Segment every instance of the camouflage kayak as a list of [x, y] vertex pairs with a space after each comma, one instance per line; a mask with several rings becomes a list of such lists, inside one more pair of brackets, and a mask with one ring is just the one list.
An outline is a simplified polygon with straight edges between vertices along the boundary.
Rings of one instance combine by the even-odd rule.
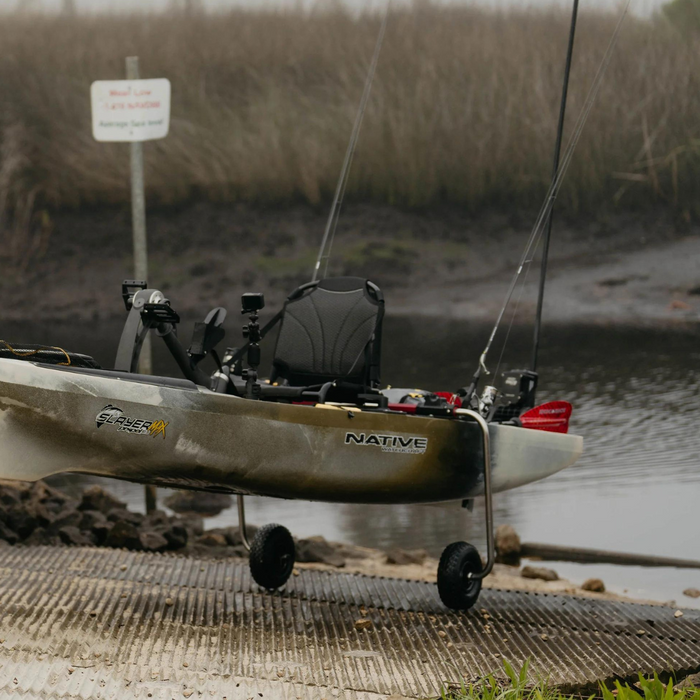
[[[85, 473], [159, 485], [321, 501], [359, 503], [431, 503], [466, 499], [482, 495], [484, 467], [482, 435], [478, 426], [471, 421], [365, 410], [331, 405], [301, 405], [249, 400], [211, 391], [186, 380], [152, 377], [97, 369], [55, 366], [0, 358], [0, 478], [33, 481], [61, 472]], [[490, 422], [492, 490], [502, 491], [542, 479], [576, 462], [582, 451], [582, 437]]]

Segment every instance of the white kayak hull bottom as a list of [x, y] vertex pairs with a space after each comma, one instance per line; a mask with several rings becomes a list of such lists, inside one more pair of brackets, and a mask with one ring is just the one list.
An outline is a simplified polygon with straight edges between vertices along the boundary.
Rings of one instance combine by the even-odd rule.
[[[483, 439], [479, 428], [474, 422], [390, 413], [377, 413], [324, 406], [308, 406], [255, 401], [215, 393], [184, 381], [143, 378], [113, 372], [55, 367], [16, 360], [0, 359], [0, 478], [32, 482], [62, 472], [84, 473], [159, 485], [334, 502], [363, 503], [430, 503], [469, 499], [483, 494]], [[493, 492], [504, 491], [545, 478], [573, 464], [582, 453], [582, 437], [490, 423]]]

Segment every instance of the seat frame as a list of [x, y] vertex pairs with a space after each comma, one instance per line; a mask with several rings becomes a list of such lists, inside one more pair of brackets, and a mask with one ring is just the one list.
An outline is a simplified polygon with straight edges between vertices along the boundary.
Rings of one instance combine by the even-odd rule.
[[[339, 393], [353, 398], [352, 403], [361, 403], [371, 402], [383, 405], [385, 400], [378, 390], [380, 383], [381, 338], [384, 313], [384, 297], [380, 287], [368, 280], [363, 280], [367, 292], [378, 306], [377, 318], [372, 336], [365, 349], [365, 362], [364, 383], [347, 382], [342, 376], [334, 380], [327, 376], [318, 377], [319, 382], [312, 382], [315, 377], [311, 376], [308, 385], [291, 385], [284, 379], [278, 383], [279, 373], [273, 362], [269, 384], [264, 383], [260, 384], [260, 398], [265, 400], [290, 401], [310, 401], [321, 403], [331, 400]], [[240, 375], [240, 363], [246, 354], [250, 344], [246, 343], [242, 347], [225, 352], [224, 363], [228, 369], [228, 383], [234, 394], [243, 395], [244, 380], [236, 380]], [[261, 330], [261, 340], [283, 320], [288, 304], [298, 300], [325, 281], [319, 280], [301, 285], [288, 296], [283, 306]]]

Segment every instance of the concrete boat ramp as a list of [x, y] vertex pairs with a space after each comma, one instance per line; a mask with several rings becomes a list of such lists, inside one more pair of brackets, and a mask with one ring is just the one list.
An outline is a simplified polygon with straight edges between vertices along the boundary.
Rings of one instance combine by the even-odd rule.
[[504, 657], [517, 667], [528, 657], [535, 671], [568, 688], [584, 688], [600, 680], [669, 668], [685, 673], [700, 667], [700, 611], [686, 610], [677, 618], [673, 608], [521, 592], [485, 590], [475, 611], [453, 614], [442, 606], [433, 583], [304, 570], [293, 576], [284, 592], [266, 593], [250, 581], [246, 562], [207, 560], [94, 548], [10, 547], [0, 550], [0, 698], [115, 698], [220, 698], [359, 699], [435, 697], [445, 681], [471, 680], [501, 668]]

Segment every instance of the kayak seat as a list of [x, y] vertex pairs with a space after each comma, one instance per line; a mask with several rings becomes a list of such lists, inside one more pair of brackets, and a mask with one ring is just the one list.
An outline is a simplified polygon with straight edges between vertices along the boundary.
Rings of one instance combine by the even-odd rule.
[[0, 359], [23, 360], [38, 363], [80, 368], [101, 369], [100, 365], [91, 357], [87, 355], [67, 351], [60, 347], [23, 343], [11, 343], [0, 339]]
[[280, 328], [274, 352], [270, 381], [290, 386], [307, 387], [333, 382], [370, 389], [376, 388], [379, 384], [382, 321], [384, 314], [384, 299], [381, 290], [369, 280], [355, 277], [335, 277], [302, 285], [289, 296], [281, 312]]

